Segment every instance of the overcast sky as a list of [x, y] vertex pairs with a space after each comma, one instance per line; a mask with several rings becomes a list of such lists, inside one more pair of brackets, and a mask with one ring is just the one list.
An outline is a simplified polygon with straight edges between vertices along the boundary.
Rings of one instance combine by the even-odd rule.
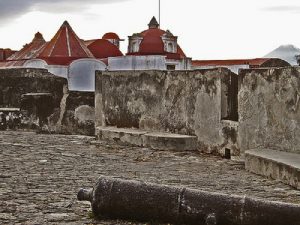
[[[188, 56], [194, 59], [220, 59], [261, 57], [282, 44], [293, 44], [300, 48], [300, 30], [298, 25], [300, 20], [300, 0], [294, 0], [165, 0], [161, 0], [161, 28], [170, 30], [174, 35], [178, 36], [178, 42]], [[158, 16], [158, 0], [0, 0], [0, 48], [10, 48], [18, 50], [26, 43], [30, 42], [36, 32], [40, 31], [46, 40], [50, 40], [64, 20], [68, 20], [71, 25], [80, 38], [87, 39], [101, 38], [104, 33], [112, 31], [118, 33], [120, 37], [126, 39], [129, 35], [145, 30], [152, 16]], [[124, 53], [127, 49], [127, 40], [120, 45]]]

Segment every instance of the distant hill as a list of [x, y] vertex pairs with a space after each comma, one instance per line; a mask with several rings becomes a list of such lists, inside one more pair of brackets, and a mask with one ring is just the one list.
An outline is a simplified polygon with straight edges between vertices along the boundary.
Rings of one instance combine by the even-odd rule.
[[281, 45], [281, 46], [277, 48], [271, 52], [264, 56], [264, 58], [279, 58], [284, 60], [288, 62], [292, 65], [297, 65], [297, 61], [295, 57], [295, 55], [300, 55], [300, 49], [293, 45]]

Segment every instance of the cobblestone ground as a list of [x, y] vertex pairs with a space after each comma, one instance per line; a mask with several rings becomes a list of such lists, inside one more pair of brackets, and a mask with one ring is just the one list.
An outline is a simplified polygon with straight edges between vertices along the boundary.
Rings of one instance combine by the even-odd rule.
[[99, 175], [106, 175], [124, 178], [131, 178], [164, 184], [181, 185], [204, 190], [256, 197], [289, 202], [300, 203], [300, 192], [293, 189], [286, 185], [251, 174], [244, 170], [244, 166], [240, 163], [202, 154], [189, 152], [181, 153], [162, 151], [155, 151], [145, 148], [127, 147], [101, 142], [95, 142], [93, 138], [81, 136], [47, 135], [39, 135], [28, 132], [0, 132], [0, 224], [116, 224], [139, 224], [119, 221], [96, 221], [92, 218], [89, 203], [76, 201], [76, 194], [81, 187], [89, 188], [94, 185]]

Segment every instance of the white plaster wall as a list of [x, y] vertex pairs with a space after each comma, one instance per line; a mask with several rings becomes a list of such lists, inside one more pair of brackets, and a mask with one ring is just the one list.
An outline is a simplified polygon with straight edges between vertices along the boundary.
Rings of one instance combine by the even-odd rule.
[[108, 69], [109, 71], [128, 70], [166, 70], [166, 61], [164, 56], [124, 56], [122, 57], [114, 57], [108, 58]]
[[69, 86], [69, 90], [78, 91], [95, 91], [95, 72], [96, 70], [105, 71], [107, 67], [102, 61], [94, 59], [80, 59], [72, 62], [69, 67], [68, 82]]
[[166, 62], [168, 65], [175, 65], [175, 70], [191, 70], [191, 59], [187, 58], [188, 59], [177, 60], [171, 59], [167, 59]]
[[46, 65], [45, 68], [51, 73], [57, 76], [65, 78], [68, 78], [68, 66], [52, 65]]
[[208, 69], [220, 67], [227, 68], [233, 72], [237, 74], [238, 74], [239, 70], [242, 69], [248, 69], [249, 67], [249, 65], [238, 65], [226, 66], [222, 65], [218, 65], [216, 66], [194, 66], [193, 69]]
[[23, 67], [28, 68], [42, 68], [42, 69], [46, 68], [47, 63], [44, 60], [40, 59], [32, 59], [27, 61], [26, 61], [23, 66]]
[[46, 69], [51, 73], [55, 75], [60, 77], [67, 78], [68, 76], [68, 66], [54, 65], [48, 65], [45, 60], [39, 59], [33, 59], [26, 61], [23, 67], [28, 68], [41, 68]]

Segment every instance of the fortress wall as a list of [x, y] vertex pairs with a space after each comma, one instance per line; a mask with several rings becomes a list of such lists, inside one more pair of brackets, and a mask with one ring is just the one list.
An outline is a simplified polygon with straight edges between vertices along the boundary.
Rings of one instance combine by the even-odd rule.
[[[140, 71], [96, 72], [95, 112], [96, 116], [96, 126], [115, 126], [125, 128], [136, 128], [144, 130], [157, 131], [191, 135], [196, 135], [198, 138], [199, 149], [211, 152], [223, 152], [226, 147], [232, 149], [232, 154], [240, 154], [237, 145], [237, 122], [230, 121], [229, 110], [234, 111], [232, 108], [232, 102], [228, 102], [228, 87], [234, 79], [237, 83], [237, 75], [224, 68], [216, 68], [218, 69], [187, 71]], [[235, 93], [237, 94], [237, 84]]]
[[267, 148], [290, 152], [300, 153], [300, 67], [287, 67], [285, 68], [261, 69], [249, 69], [241, 70], [239, 76], [239, 95], [238, 93], [239, 103], [238, 107], [239, 113], [239, 145], [242, 151], [249, 149], [260, 148]]
[[55, 107], [59, 106], [61, 97], [63, 96], [63, 86], [67, 84], [67, 80], [66, 79], [55, 76], [44, 69], [18, 68], [11, 69], [0, 69], [0, 107], [21, 107], [21, 98], [23, 94], [30, 93], [51, 93], [53, 96]]
[[[21, 120], [16, 120], [18, 124], [13, 127], [28, 129], [36, 129], [48, 133], [81, 134], [90, 135], [94, 134], [94, 92], [74, 92], [68, 90], [67, 79], [56, 76], [50, 73], [45, 69], [19, 68], [17, 69], [0, 69], [0, 107], [6, 115], [14, 111], [13, 116], [15, 118], [20, 116]], [[20, 112], [12, 108], [20, 108]]]

